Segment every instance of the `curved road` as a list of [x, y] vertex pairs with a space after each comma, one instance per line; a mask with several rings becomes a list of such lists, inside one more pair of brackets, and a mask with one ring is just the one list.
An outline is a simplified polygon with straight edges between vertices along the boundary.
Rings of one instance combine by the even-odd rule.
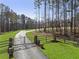
[[15, 37], [14, 44], [15, 45], [14, 50], [14, 55], [15, 59], [47, 59], [47, 58], [38, 48], [35, 44], [32, 44], [30, 40], [26, 37], [26, 33], [29, 32], [33, 31], [32, 30], [30, 31], [21, 31], [18, 33], [17, 34]]

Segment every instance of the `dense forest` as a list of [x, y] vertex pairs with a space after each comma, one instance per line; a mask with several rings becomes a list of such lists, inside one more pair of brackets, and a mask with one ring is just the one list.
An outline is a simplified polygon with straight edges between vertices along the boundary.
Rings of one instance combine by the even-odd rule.
[[26, 16], [23, 14], [19, 15], [7, 6], [3, 4], [0, 4], [0, 34], [2, 32], [13, 31], [23, 29], [31, 29], [36, 27], [33, 26], [35, 22], [33, 18], [32, 20], [31, 18]]
[[[79, 33], [79, 0], [34, 0], [34, 4], [36, 12], [36, 19], [38, 24], [37, 28], [40, 28], [38, 29], [43, 28], [44, 30], [44, 32], [51, 31], [52, 31], [51, 34], [52, 32], [54, 36], [57, 37], [66, 36], [67, 38], [72, 36], [73, 37], [78, 37]], [[51, 29], [53, 30], [50, 30]]]

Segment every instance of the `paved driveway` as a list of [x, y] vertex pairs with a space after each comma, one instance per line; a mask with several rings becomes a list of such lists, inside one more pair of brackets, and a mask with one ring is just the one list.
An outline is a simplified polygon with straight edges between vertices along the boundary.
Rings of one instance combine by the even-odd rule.
[[15, 51], [14, 54], [15, 59], [47, 59], [47, 58], [38, 48], [35, 44], [32, 44], [30, 40], [26, 37], [26, 33], [29, 32], [33, 31], [32, 30], [30, 31], [20, 31], [20, 32], [16, 34], [14, 42], [15, 47], [14, 50]]

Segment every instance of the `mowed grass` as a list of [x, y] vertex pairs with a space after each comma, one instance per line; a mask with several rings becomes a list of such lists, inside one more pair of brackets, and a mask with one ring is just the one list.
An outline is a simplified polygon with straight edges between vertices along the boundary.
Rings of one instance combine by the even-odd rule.
[[[10, 59], [8, 58], [7, 47], [9, 46], [5, 46], [8, 44], [5, 44], [9, 42], [7, 41], [5, 40], [7, 40], [11, 37], [14, 37], [15, 36], [17, 32], [18, 32], [20, 31], [15, 31], [13, 32], [12, 30], [11, 32], [7, 32], [2, 34], [1, 36], [0, 34], [0, 59]], [[6, 41], [7, 42], [4, 42], [2, 41]], [[2, 46], [1, 44], [2, 42]]]
[[[60, 39], [60, 42], [56, 43], [52, 42], [46, 43], [45, 36], [40, 33], [38, 33], [36, 34], [42, 38], [40, 39], [43, 44], [44, 42], [44, 48], [46, 49], [41, 49], [44, 54], [48, 56], [49, 59], [79, 59], [79, 47], [76, 47], [72, 42], [68, 41], [67, 40], [65, 44], [62, 39], [61, 41]], [[28, 34], [27, 32], [27, 36], [33, 43], [34, 33], [33, 32], [29, 32]], [[49, 42], [52, 38], [53, 37], [48, 36], [48, 37]]]

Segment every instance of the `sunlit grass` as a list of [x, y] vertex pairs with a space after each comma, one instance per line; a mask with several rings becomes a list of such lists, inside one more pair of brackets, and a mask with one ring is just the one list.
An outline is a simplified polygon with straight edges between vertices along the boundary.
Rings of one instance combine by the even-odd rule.
[[[5, 40], [7, 40], [11, 37], [14, 37], [18, 31], [11, 31], [13, 32], [8, 32], [4, 33], [1, 35], [0, 36], [0, 43], [4, 41], [6, 41], [7, 44], [9, 42]], [[7, 47], [9, 47], [4, 45], [7, 45], [3, 43], [3, 45], [0, 45], [0, 59], [10, 59], [8, 58]], [[3, 46], [4, 46], [4, 47], [3, 48]]]
[[[44, 49], [45, 47], [44, 51], [43, 49], [41, 49], [44, 54], [48, 56], [49, 59], [79, 59], [79, 47], [76, 47], [74, 44], [73, 46], [73, 42], [67, 40], [65, 44], [62, 39], [61, 41], [60, 39], [60, 42], [56, 43], [54, 42], [46, 43], [45, 44], [46, 40], [45, 42], [45, 36], [40, 33], [37, 33], [38, 36], [43, 37], [40, 39], [42, 43], [45, 43], [44, 45]], [[29, 32], [28, 34], [27, 32], [27, 37], [30, 38], [31, 41], [33, 41], [34, 37], [34, 33], [33, 32]], [[51, 40], [52, 39], [49, 35], [48, 38], [48, 40]]]

